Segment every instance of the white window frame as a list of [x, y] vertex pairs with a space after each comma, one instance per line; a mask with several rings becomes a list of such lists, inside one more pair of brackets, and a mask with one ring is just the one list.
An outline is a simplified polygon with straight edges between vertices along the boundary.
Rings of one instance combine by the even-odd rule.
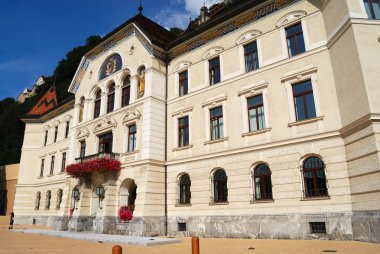
[[[286, 88], [287, 92], [288, 100], [289, 113], [290, 125], [292, 125], [292, 123], [307, 122], [310, 120], [316, 119], [323, 118], [320, 104], [318, 88], [317, 79], [317, 73], [318, 69], [315, 67], [305, 67], [307, 68], [300, 69], [288, 74], [285, 74], [281, 80], [284, 84]], [[296, 114], [293, 95], [293, 91], [292, 86], [299, 83], [303, 82], [309, 80], [310, 80], [312, 84], [313, 93], [316, 113], [316, 117], [315, 118], [298, 121], [296, 119]]]
[[[269, 108], [267, 99], [268, 89], [268, 83], [265, 81], [260, 81], [260, 82], [249, 85], [244, 87], [238, 92], [238, 96], [240, 96], [242, 108], [243, 130], [243, 134], [259, 132], [264, 130], [268, 130], [270, 129], [269, 118]], [[263, 99], [264, 109], [265, 124], [265, 128], [260, 130], [252, 131], [249, 130], [248, 107], [248, 102], [247, 100], [252, 97], [258, 95], [262, 95]]]
[[[202, 104], [203, 109], [204, 107], [205, 117], [205, 126], [206, 136], [205, 134], [206, 140], [205, 145], [206, 145], [210, 142], [216, 142], [221, 141], [228, 140], [228, 131], [227, 124], [228, 126], [227, 109], [227, 96], [224, 94], [217, 96], [211, 98], [206, 102]], [[220, 107], [221, 106], [222, 106], [223, 114], [223, 138], [221, 138], [217, 140], [211, 140], [210, 126], [210, 110], [214, 108]]]
[[[193, 107], [186, 107], [188, 108], [184, 108], [177, 111], [172, 114], [173, 130], [173, 145], [174, 149], [184, 149], [188, 147], [192, 147], [192, 133], [191, 129], [192, 123], [192, 113]], [[186, 117], [187, 115], [189, 119], [189, 143], [188, 145], [183, 147], [179, 147], [178, 132], [178, 122], [180, 118]]]

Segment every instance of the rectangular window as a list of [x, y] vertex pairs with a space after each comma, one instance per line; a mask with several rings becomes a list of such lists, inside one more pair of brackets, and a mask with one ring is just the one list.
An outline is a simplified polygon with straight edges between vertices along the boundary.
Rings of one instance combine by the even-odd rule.
[[286, 31], [287, 44], [288, 48], [289, 56], [292, 57], [301, 53], [305, 52], [305, 45], [301, 22], [297, 24], [287, 28]]
[[86, 141], [80, 141], [80, 158], [81, 158], [85, 157], [86, 151]]
[[179, 231], [183, 232], [187, 230], [186, 227], [186, 223], [182, 223], [178, 222], [178, 231]]
[[64, 172], [66, 165], [66, 152], [62, 153], [62, 159], [61, 168], [61, 172]]
[[99, 140], [98, 153], [105, 153], [109, 154], [113, 152], [112, 151], [113, 135], [111, 131], [110, 133], [107, 133], [100, 136], [98, 136]]
[[325, 222], [309, 222], [312, 235], [313, 234], [326, 234], [326, 227]]
[[315, 118], [316, 116], [316, 112], [314, 98], [313, 93], [312, 84], [310, 80], [299, 83], [292, 86], [296, 117], [296, 121], [301, 121], [306, 119]]
[[265, 119], [264, 110], [263, 99], [262, 95], [258, 95], [247, 99], [248, 110], [249, 126], [249, 131], [251, 132], [260, 130], [265, 128]]
[[68, 121], [66, 122], [65, 133], [65, 138], [68, 138], [69, 130], [70, 122]]
[[246, 71], [247, 72], [249, 72], [255, 70], [259, 68], [259, 62], [257, 46], [257, 42], [256, 41], [254, 42], [244, 46], [245, 61]]
[[52, 155], [51, 160], [50, 175], [53, 175], [54, 170], [55, 156], [53, 156]]
[[124, 107], [128, 105], [129, 105], [130, 99], [130, 85], [128, 82], [124, 87], [123, 85], [122, 92], [122, 107]]
[[220, 61], [219, 57], [218, 57], [209, 61], [209, 69], [210, 85], [213, 85], [218, 83], [221, 81], [220, 66]]
[[380, 1], [378, 0], [364, 0], [365, 9], [369, 19], [380, 19]]
[[48, 135], [48, 131], [45, 131], [44, 145], [45, 147], [47, 145]]
[[223, 110], [221, 106], [210, 110], [210, 118], [211, 136], [211, 140], [215, 140], [220, 139], [224, 137], [223, 130]]
[[54, 138], [54, 142], [58, 141], [57, 140], [58, 130], [58, 126], [56, 126], [55, 129]]
[[182, 147], [190, 145], [189, 144], [189, 118], [187, 115], [186, 117], [180, 118], [178, 120], [178, 147]]
[[188, 71], [184, 71], [184, 72], [179, 73], [179, 96], [183, 96], [187, 94], [188, 94]]
[[134, 124], [135, 125], [130, 125], [128, 128], [128, 152], [132, 152], [135, 151], [136, 147], [137, 129], [136, 125]]
[[42, 159], [41, 161], [40, 176], [41, 177], [43, 177], [44, 169], [44, 165], [45, 159]]

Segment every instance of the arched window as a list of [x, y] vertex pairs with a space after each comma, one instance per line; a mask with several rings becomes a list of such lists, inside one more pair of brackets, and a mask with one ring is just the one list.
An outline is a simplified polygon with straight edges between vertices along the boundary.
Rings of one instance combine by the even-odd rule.
[[130, 75], [128, 75], [124, 80], [122, 90], [122, 107], [129, 105], [130, 99]]
[[49, 210], [50, 208], [51, 196], [51, 192], [49, 189], [46, 193], [45, 206], [45, 210]]
[[304, 161], [303, 166], [304, 187], [305, 197], [319, 197], [328, 196], [327, 184], [326, 183], [326, 178], [324, 170], [325, 166], [323, 161], [317, 157], [310, 157]]
[[94, 108], [94, 118], [96, 118], [100, 116], [101, 102], [101, 90], [99, 90], [96, 94]]
[[81, 97], [80, 101], [79, 116], [79, 122], [82, 122], [83, 120], [84, 112], [84, 108], [85, 98], [83, 97]]
[[35, 203], [35, 209], [33, 210], [39, 210], [41, 197], [41, 192], [38, 191], [36, 194]]
[[266, 164], [260, 164], [255, 168], [253, 173], [254, 181], [254, 191], [255, 191], [254, 195], [254, 199], [257, 200], [273, 200], [272, 193], [271, 172], [269, 168]]
[[228, 202], [228, 197], [227, 180], [227, 176], [224, 170], [223, 169], [219, 169], [214, 173], [213, 178], [214, 202]]
[[191, 194], [190, 189], [191, 185], [191, 181], [189, 175], [187, 174], [185, 174], [180, 177], [179, 185], [180, 191], [179, 195], [180, 195], [179, 199], [179, 203], [182, 204], [190, 204]]
[[145, 66], [141, 66], [138, 70], [138, 82], [137, 93], [137, 97], [139, 98], [143, 96], [145, 91]]
[[59, 189], [57, 193], [56, 206], [56, 210], [59, 210], [62, 202], [63, 190], [61, 189]]
[[107, 98], [107, 113], [109, 113], [113, 111], [114, 109], [115, 93], [115, 84], [112, 84], [109, 88]]

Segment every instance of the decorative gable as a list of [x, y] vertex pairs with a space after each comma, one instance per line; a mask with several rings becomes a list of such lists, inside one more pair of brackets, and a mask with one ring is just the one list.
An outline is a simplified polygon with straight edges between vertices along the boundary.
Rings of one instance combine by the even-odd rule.
[[96, 133], [100, 133], [108, 130], [113, 129], [117, 127], [117, 121], [113, 119], [109, 118], [103, 118], [101, 122], [96, 125], [93, 131], [96, 135]]
[[295, 11], [291, 12], [282, 17], [276, 24], [277, 27], [281, 27], [293, 22], [300, 19], [305, 16], [306, 16], [307, 13], [304, 11]]
[[79, 129], [76, 134], [76, 138], [79, 139], [85, 138], [89, 136], [90, 133], [88, 129], [84, 127], [80, 129]]
[[135, 122], [140, 119], [141, 115], [141, 113], [137, 110], [132, 110], [128, 111], [124, 114], [123, 119], [123, 125], [127, 125], [133, 122]]

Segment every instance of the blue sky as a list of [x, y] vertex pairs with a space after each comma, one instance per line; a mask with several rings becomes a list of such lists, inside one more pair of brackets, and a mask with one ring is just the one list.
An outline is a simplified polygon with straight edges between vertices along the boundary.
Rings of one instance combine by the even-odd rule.
[[[0, 1], [0, 100], [9, 97], [17, 97], [24, 88], [32, 86], [40, 75], [51, 75], [58, 62], [65, 57], [66, 52], [78, 45], [82, 45], [88, 36], [93, 35], [103, 36], [133, 16], [137, 14], [138, 0], [26, 0]], [[187, 26], [190, 17], [194, 18], [198, 15], [200, 7], [205, 3], [209, 5], [221, 0], [141, 0], [144, 8], [143, 14], [166, 27], [179, 26], [183, 28]]]

